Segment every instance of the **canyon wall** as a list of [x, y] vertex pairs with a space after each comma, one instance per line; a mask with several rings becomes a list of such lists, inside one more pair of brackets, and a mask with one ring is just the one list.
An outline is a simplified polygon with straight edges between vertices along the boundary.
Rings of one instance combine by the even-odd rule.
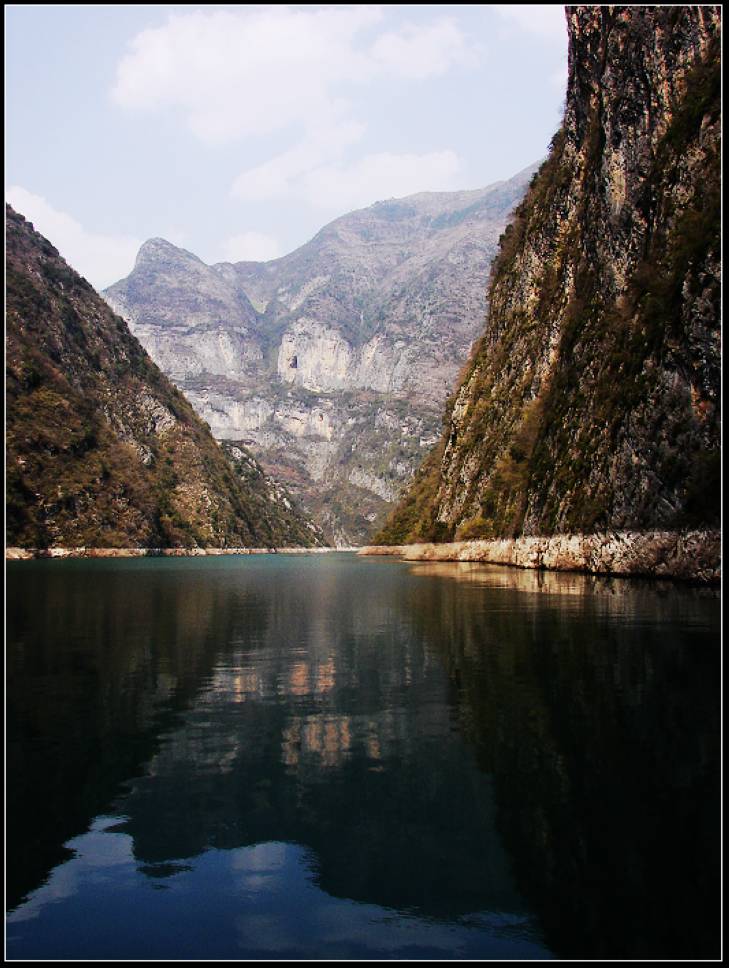
[[564, 122], [504, 236], [491, 275], [487, 326], [447, 407], [444, 433], [376, 542], [394, 544], [577, 534], [717, 529], [720, 508], [720, 7], [613, 7], [568, 7], [569, 77]]

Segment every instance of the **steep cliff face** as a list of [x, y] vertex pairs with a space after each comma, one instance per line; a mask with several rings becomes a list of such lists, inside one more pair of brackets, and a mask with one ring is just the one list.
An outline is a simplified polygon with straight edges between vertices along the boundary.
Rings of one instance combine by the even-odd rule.
[[602, 531], [609, 529], [666, 529], [717, 525], [719, 516], [720, 266], [719, 178], [720, 152], [720, 7], [568, 7], [569, 79], [564, 123], [505, 236], [492, 271], [487, 328], [447, 409], [445, 435], [420, 470], [407, 496], [378, 537], [386, 543]]
[[33, 547], [64, 546], [121, 547], [311, 545], [319, 541], [319, 532], [283, 500], [287, 498], [240, 447], [227, 456], [183, 396], [158, 369], [125, 324], [27, 221], [8, 206], [6, 212], [7, 262], [7, 542], [10, 546]]
[[286, 483], [338, 544], [358, 543], [369, 537], [440, 432], [442, 407], [462, 361], [482, 328], [486, 309], [484, 279], [510, 212], [523, 194], [534, 168], [507, 181], [477, 191], [421, 194], [380, 203], [337, 219], [295, 252], [273, 262], [206, 265], [193, 255], [157, 238], [144, 244], [132, 274], [103, 293], [111, 306], [129, 320], [133, 330], [158, 365], [177, 383], [219, 439], [244, 440], [269, 469]]

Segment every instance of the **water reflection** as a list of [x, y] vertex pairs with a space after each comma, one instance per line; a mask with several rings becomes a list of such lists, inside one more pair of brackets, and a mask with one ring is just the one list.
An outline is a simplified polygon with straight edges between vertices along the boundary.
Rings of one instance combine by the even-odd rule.
[[484, 599], [481, 607], [461, 608], [444, 588], [434, 584], [417, 611], [419, 632], [442, 654], [452, 680], [458, 684], [459, 724], [477, 752], [481, 768], [495, 777], [499, 828], [514, 860], [520, 887], [539, 912], [548, 942], [564, 957], [655, 958], [718, 956], [719, 896], [719, 784], [718, 619], [716, 593], [644, 582], [527, 572], [477, 566], [418, 568], [416, 573], [443, 576], [483, 588], [498, 587], [521, 594], [525, 620], [514, 623], [512, 598]]
[[590, 599], [592, 606], [604, 612], [608, 610], [623, 623], [639, 621], [667, 621], [672, 617], [680, 616], [695, 617], [702, 624], [706, 619], [706, 612], [696, 609], [696, 602], [713, 602], [718, 605], [720, 598], [720, 590], [714, 586], [681, 585], [667, 579], [623, 578], [571, 572], [561, 572], [493, 565], [471, 562], [407, 562], [411, 574], [423, 577], [437, 577], [491, 589], [503, 589], [524, 593]]
[[[10, 777], [8, 844], [18, 844], [7, 873], [16, 900], [51, 876], [12, 916], [15, 952], [84, 951], [92, 956], [135, 950], [124, 924], [144, 922], [145, 952], [192, 957], [206, 937], [220, 957], [411, 957], [543, 957], [550, 952], [577, 957], [706, 957], [718, 932], [716, 850], [716, 603], [684, 590], [664, 591], [634, 582], [603, 583], [579, 575], [540, 577], [511, 569], [320, 557], [24, 563], [9, 571]], [[94, 909], [94, 944], [82, 945], [76, 926]], [[170, 932], [170, 921], [189, 909], [190, 925]], [[115, 929], [104, 903], [116, 910]]]
[[[40, 957], [114, 957], [122, 960], [164, 958], [211, 960], [229, 958], [236, 951], [251, 959], [294, 959], [308, 956], [324, 958], [473, 959], [487, 952], [489, 958], [541, 958], [545, 950], [528, 940], [529, 919], [501, 913], [484, 913], [459, 923], [444, 923], [330, 896], [317, 885], [315, 854], [301, 845], [271, 842], [226, 851], [209, 850], [191, 865], [171, 864], [145, 869], [143, 878], [133, 856], [131, 837], [115, 831], [115, 817], [101, 817], [92, 830], [71, 842], [76, 857], [54, 870], [46, 886], [10, 916], [8, 938], [10, 946], [25, 954], [21, 934], [32, 929], [34, 920], [44, 920], [33, 951]], [[74, 909], [82, 909], [87, 916], [84, 928], [70, 937], [65, 922]], [[117, 930], [120, 918], [127, 922], [125, 932]]]

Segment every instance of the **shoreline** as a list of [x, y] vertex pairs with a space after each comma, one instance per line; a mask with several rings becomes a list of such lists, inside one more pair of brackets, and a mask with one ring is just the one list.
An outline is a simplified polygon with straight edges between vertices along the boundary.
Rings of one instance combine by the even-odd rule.
[[519, 568], [631, 577], [668, 578], [705, 584], [719, 584], [721, 580], [721, 532], [713, 530], [693, 530], [689, 531], [616, 531], [594, 534], [568, 534], [549, 536], [528, 536], [500, 539], [384, 546], [366, 546], [359, 550], [360, 555], [394, 555], [409, 561], [465, 561], [502, 565]]
[[311, 547], [251, 548], [105, 548], [77, 547], [27, 548], [9, 547], [5, 549], [6, 561], [50, 559], [89, 558], [189, 557], [222, 556], [269, 554], [318, 554], [342, 552], [360, 552], [360, 547]]

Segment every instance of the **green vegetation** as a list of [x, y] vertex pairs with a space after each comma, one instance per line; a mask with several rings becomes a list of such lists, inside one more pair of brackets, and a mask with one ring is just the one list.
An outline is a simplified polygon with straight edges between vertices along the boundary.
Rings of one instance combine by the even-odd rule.
[[712, 124], [719, 120], [721, 109], [721, 78], [720, 43], [715, 37], [710, 43], [705, 58], [694, 66], [687, 80], [685, 97], [675, 111], [665, 137], [664, 157], [672, 152], [676, 156], [683, 153], [688, 145], [699, 136], [700, 130], [705, 118]]
[[270, 545], [311, 547], [324, 543], [318, 529], [312, 530], [290, 493], [279, 484], [275, 484], [265, 473], [253, 456], [240, 441], [221, 441], [221, 447], [234, 468], [238, 478], [245, 486], [246, 506], [238, 506], [238, 513], [248, 519], [251, 526], [255, 526], [268, 537]]
[[555, 209], [559, 196], [567, 190], [572, 177], [571, 167], [565, 163], [563, 155], [566, 133], [562, 126], [552, 138], [547, 159], [533, 177], [527, 194], [515, 210], [511, 222], [499, 239], [499, 249], [492, 265], [491, 276], [491, 287], [501, 275], [512, 271], [514, 259], [522, 249], [527, 231], [531, 234], [542, 229], [546, 220]]
[[442, 442], [425, 458], [405, 496], [373, 539], [374, 544], [396, 545], [416, 541], [446, 541], [451, 539], [452, 531], [435, 519], [435, 505], [433, 499], [440, 477], [440, 466], [444, 446]]

